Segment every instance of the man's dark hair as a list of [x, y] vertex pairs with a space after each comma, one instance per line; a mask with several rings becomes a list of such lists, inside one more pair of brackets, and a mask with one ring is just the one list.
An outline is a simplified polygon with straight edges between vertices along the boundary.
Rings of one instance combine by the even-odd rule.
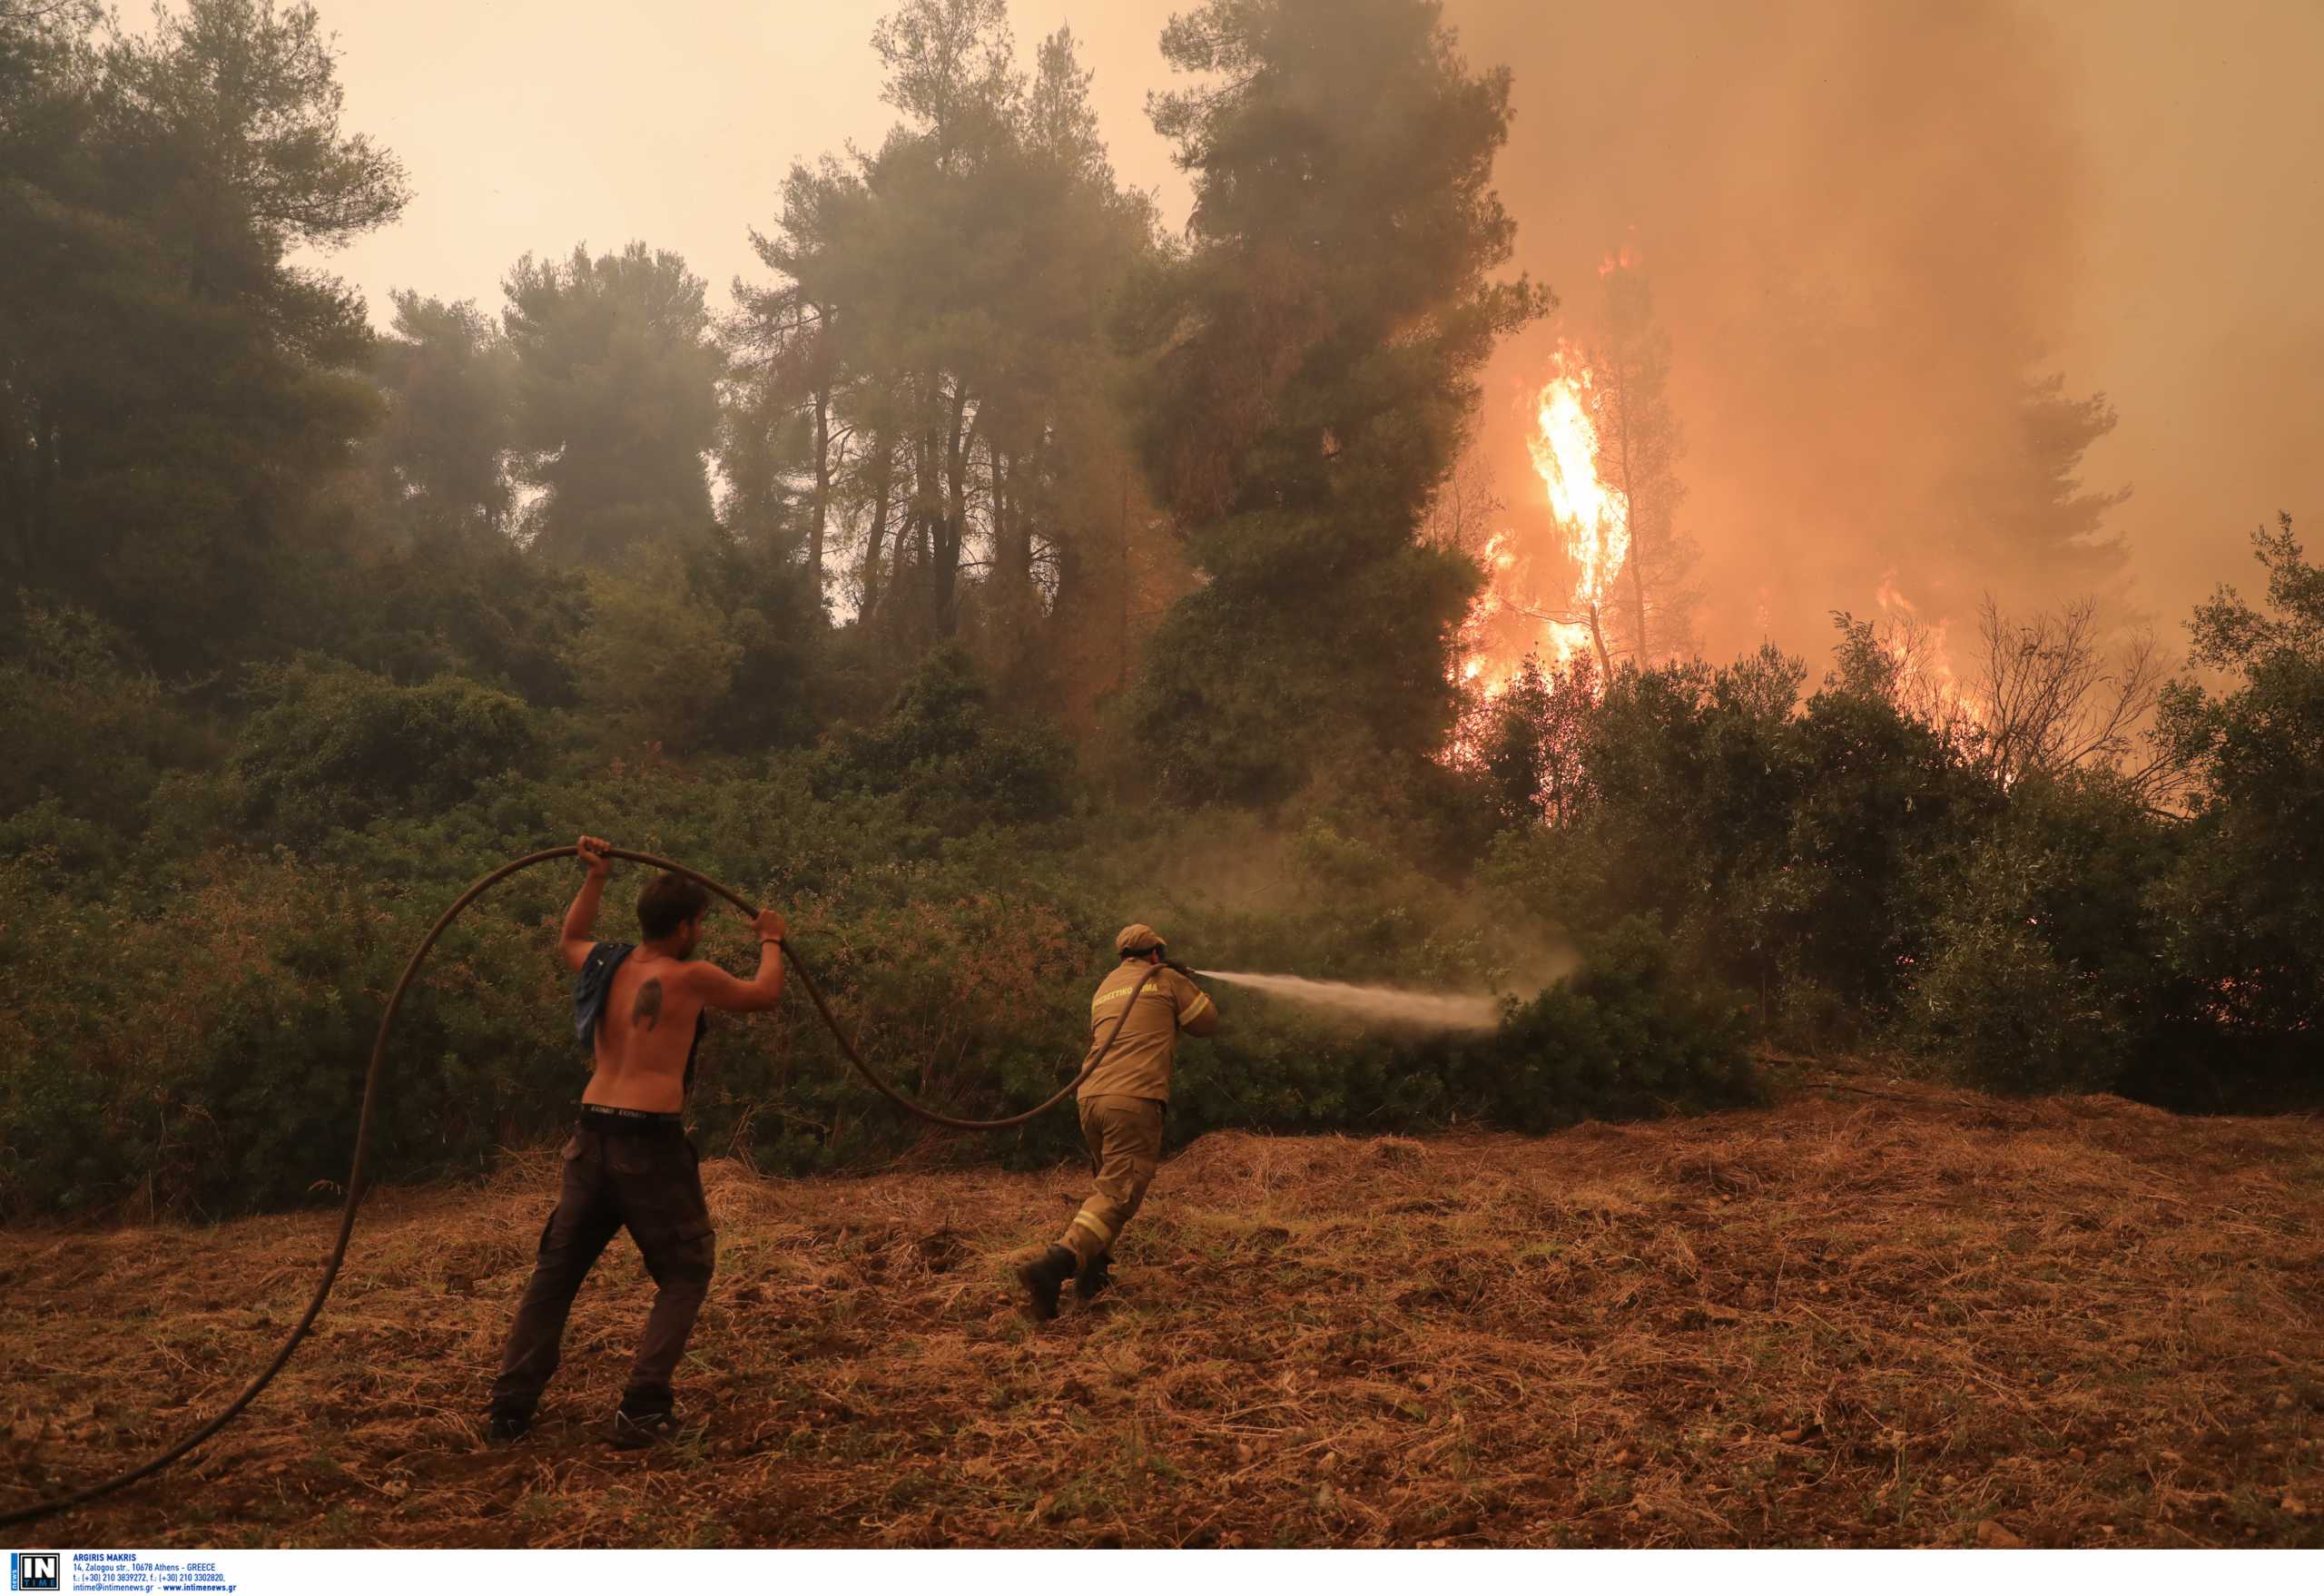
[[641, 892], [636, 908], [640, 930], [648, 941], [672, 935], [681, 925], [704, 914], [710, 906], [710, 894], [696, 882], [675, 872], [664, 872], [650, 882]]

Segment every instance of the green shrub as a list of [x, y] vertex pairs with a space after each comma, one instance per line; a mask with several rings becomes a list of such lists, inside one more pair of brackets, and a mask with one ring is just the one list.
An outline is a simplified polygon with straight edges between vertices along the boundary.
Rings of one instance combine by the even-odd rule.
[[2161, 958], [2160, 930], [2144, 901], [2147, 884], [2166, 868], [2174, 840], [2170, 828], [2107, 776], [2078, 773], [2063, 777], [2030, 775], [2013, 790], [2007, 812], [1954, 858], [1937, 857], [1919, 871], [1931, 911], [1926, 944], [1896, 1036], [1974, 1085], [2003, 1091], [2114, 1090], [2159, 1048], [2191, 998]]
[[336, 828], [356, 827], [380, 816], [446, 808], [466, 800], [487, 776], [530, 762], [539, 746], [532, 714], [519, 698], [452, 676], [409, 687], [350, 667], [305, 663], [253, 669], [249, 694], [259, 706], [245, 724], [229, 769], [241, 786], [245, 819], [290, 841], [314, 842]]
[[2001, 842], [1980, 850], [1961, 889], [1935, 922], [1934, 947], [1915, 983], [1907, 1035], [1929, 1056], [1977, 1087], [2004, 1092], [2096, 1090], [2111, 1086], [2122, 1071], [2129, 1039], [2120, 1013], [2109, 1005], [2120, 994], [2062, 961], [2044, 934], [2034, 904], [2036, 880], [2060, 868], [2054, 853]]
[[1641, 920], [1610, 927], [1576, 972], [1528, 999], [1510, 998], [1502, 1027], [1486, 1037], [1369, 1035], [1285, 1011], [1229, 987], [1216, 993], [1226, 1020], [1213, 1045], [1181, 1048], [1180, 1083], [1171, 1116], [1174, 1137], [1225, 1125], [1283, 1129], [1423, 1130], [1468, 1122], [1536, 1133], [1588, 1118], [1611, 1119], [1695, 1111], [1753, 1101], [1758, 1090], [1745, 1049], [1741, 1016], [1730, 996], [1692, 990], [1672, 969], [1663, 938]]
[[[16, 1026], [0, 1070], [0, 1207], [19, 1212], [118, 1205], [215, 1215], [318, 1200], [348, 1173], [364, 1068], [382, 1001], [437, 902], [378, 896], [342, 872], [229, 856], [207, 859], [201, 889], [155, 903], [134, 892], [106, 900], [44, 892], [21, 871], [0, 875], [0, 1001]], [[378, 1128], [379, 1171], [403, 1179], [480, 1170], [498, 1147], [538, 1136], [575, 1098], [580, 1078], [557, 1018], [563, 983], [537, 929], [484, 914], [465, 919], [447, 936], [401, 1016]]]
[[49, 883], [57, 887], [108, 878], [116, 868], [127, 844], [119, 832], [84, 816], [51, 794], [0, 818], [0, 858], [22, 859], [39, 871]]
[[[487, 777], [462, 802], [329, 833], [306, 854], [214, 851], [104, 893], [75, 892], [19, 860], [0, 880], [0, 1212], [52, 1212], [123, 1206], [212, 1214], [332, 1200], [351, 1149], [361, 1074], [382, 1001], [417, 937], [459, 887], [505, 859], [589, 829], [689, 863], [785, 908], [827, 998], [875, 1066], [936, 1107], [983, 1118], [1025, 1109], [1066, 1084], [1087, 1046], [1087, 1002], [1125, 919], [1151, 918], [1201, 962], [1462, 989], [1507, 981], [1531, 950], [1463, 917], [1464, 894], [1402, 862], [1359, 815], [1312, 813], [1286, 837], [1248, 814], [1161, 814], [1126, 827], [1115, 817], [932, 835], [904, 793], [817, 797], [821, 755], [683, 769], [646, 763]], [[1529, 1127], [1726, 1099], [1691, 997], [1629, 944], [1520, 1015], [1502, 1043], [1367, 1033], [1222, 987], [1226, 1032], [1182, 1049], [1174, 1138], [1217, 1125], [1380, 1129], [1477, 1121]], [[571, 1041], [553, 932], [576, 877], [553, 865], [514, 877], [455, 923], [406, 1005], [388, 1066], [375, 1169], [390, 1181], [477, 1172], [498, 1149], [550, 1137], [569, 1115], [588, 1066]], [[859, 1081], [797, 989], [776, 1015], [714, 1022], [693, 1102], [706, 1148], [783, 1171], [862, 1168], [918, 1148], [942, 1158], [1038, 1162], [1072, 1156], [1078, 1134], [1066, 1110], [1004, 1137], [934, 1137]], [[629, 901], [645, 872], [620, 867], [598, 932], [631, 936]], [[707, 952], [743, 970], [751, 955], [737, 917], [720, 912]], [[172, 872], [187, 890], [155, 892]]]
[[173, 706], [156, 678], [140, 665], [130, 641], [86, 611], [20, 595], [6, 602], [15, 612], [0, 664], [0, 855], [47, 849], [68, 868], [95, 870], [113, 862], [119, 842], [134, 837], [144, 823], [147, 801], [165, 769], [202, 761], [209, 751], [201, 725]]
[[589, 617], [570, 645], [570, 663], [584, 712], [602, 728], [601, 742], [629, 747], [653, 745], [675, 752], [689, 752], [715, 741], [717, 717], [744, 653], [743, 644], [729, 635], [724, 617], [696, 596], [677, 563], [664, 560], [619, 575], [588, 572]]
[[315, 607], [317, 626], [330, 630], [309, 640], [335, 657], [409, 685], [449, 674], [514, 692], [537, 706], [566, 706], [575, 698], [570, 658], [575, 639], [588, 617], [586, 586], [582, 576], [533, 557], [503, 536], [471, 526], [423, 521], [384, 554], [371, 548], [379, 536], [365, 540], [366, 561], [343, 571]]
[[2194, 771], [2199, 782], [2187, 839], [2152, 896], [2173, 970], [2202, 990], [2212, 1031], [2252, 1060], [2280, 1060], [2300, 1073], [2282, 1075], [2267, 1089], [2316, 1090], [2318, 1038], [2324, 1033], [2324, 566], [2308, 563], [2288, 517], [2272, 531], [2256, 535], [2255, 550], [2268, 575], [2269, 606], [2257, 609], [2227, 587], [2196, 612], [2191, 662], [2227, 678], [2218, 690], [2191, 680], [2171, 684], [2160, 717], [2163, 744]]
[[825, 798], [899, 795], [917, 818], [938, 832], [961, 836], [982, 825], [1019, 823], [1059, 817], [1069, 807], [1074, 759], [1071, 748], [1051, 727], [1002, 718], [990, 708], [987, 685], [965, 648], [949, 645], [930, 652], [880, 721], [833, 735], [816, 764], [816, 791]]

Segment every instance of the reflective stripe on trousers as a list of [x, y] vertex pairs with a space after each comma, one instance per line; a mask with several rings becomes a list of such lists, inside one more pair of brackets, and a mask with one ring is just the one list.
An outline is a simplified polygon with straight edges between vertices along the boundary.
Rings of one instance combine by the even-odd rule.
[[1149, 1098], [1108, 1096], [1083, 1098], [1079, 1105], [1081, 1125], [1097, 1172], [1093, 1190], [1059, 1241], [1083, 1265], [1110, 1250], [1139, 1207], [1158, 1164], [1163, 1128], [1163, 1104]]

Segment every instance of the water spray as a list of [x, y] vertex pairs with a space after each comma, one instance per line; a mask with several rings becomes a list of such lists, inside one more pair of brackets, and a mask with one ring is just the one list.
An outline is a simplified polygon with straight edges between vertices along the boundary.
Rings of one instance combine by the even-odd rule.
[[1248, 988], [1307, 1006], [1329, 1010], [1364, 1020], [1423, 1029], [1481, 1031], [1496, 1029], [1502, 1020], [1501, 1000], [1488, 994], [1433, 992], [1315, 980], [1276, 974], [1206, 970], [1193, 972], [1207, 979]]

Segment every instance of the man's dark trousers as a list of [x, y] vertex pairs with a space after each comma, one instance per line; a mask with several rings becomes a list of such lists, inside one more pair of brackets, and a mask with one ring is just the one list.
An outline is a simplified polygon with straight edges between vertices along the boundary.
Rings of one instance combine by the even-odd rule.
[[671, 1379], [707, 1293], [714, 1261], [714, 1232], [699, 1177], [698, 1157], [675, 1116], [629, 1119], [587, 1112], [565, 1148], [561, 1196], [541, 1235], [536, 1266], [520, 1303], [491, 1395], [494, 1414], [530, 1418], [560, 1361], [561, 1341], [570, 1306], [583, 1281], [615, 1232], [627, 1227], [657, 1287], [621, 1404], [632, 1416], [672, 1410]]

